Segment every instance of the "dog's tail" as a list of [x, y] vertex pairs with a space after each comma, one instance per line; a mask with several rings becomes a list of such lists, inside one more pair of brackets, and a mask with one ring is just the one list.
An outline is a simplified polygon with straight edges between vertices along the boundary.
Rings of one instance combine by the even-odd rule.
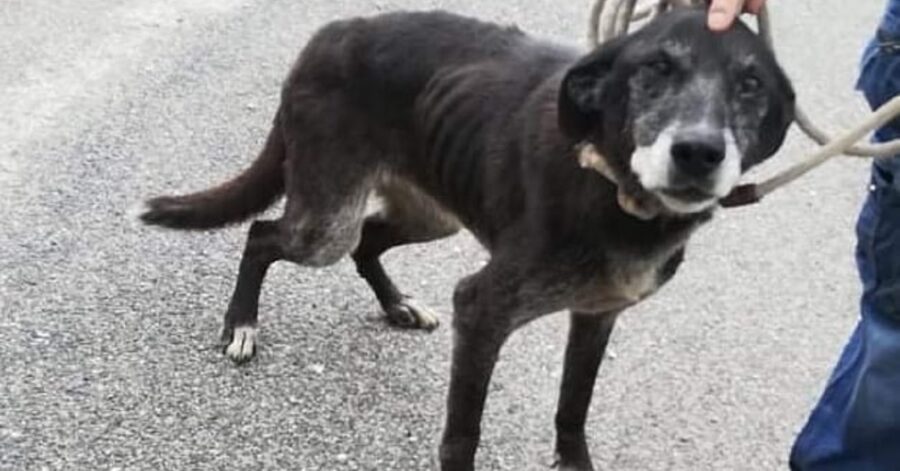
[[272, 129], [260, 154], [247, 170], [230, 180], [207, 190], [180, 196], [164, 196], [151, 199], [146, 202], [148, 210], [139, 216], [143, 223], [177, 229], [209, 229], [243, 221], [253, 215], [263, 211], [276, 202], [284, 191], [284, 185], [282, 164], [285, 158], [285, 145], [279, 112], [274, 121]]

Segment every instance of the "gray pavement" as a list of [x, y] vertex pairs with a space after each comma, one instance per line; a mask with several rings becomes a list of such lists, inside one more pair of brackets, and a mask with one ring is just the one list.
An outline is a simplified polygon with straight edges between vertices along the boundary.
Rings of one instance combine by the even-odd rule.
[[[146, 229], [133, 220], [140, 199], [161, 192], [202, 188], [238, 171], [261, 146], [287, 66], [316, 27], [332, 19], [401, 8], [443, 8], [519, 25], [538, 35], [573, 44], [583, 41], [587, 2], [446, 0], [314, 1], [270, 0], [3, 0], [0, 9], [0, 469], [213, 469], [430, 470], [442, 422], [450, 347], [450, 294], [455, 279], [480, 267], [485, 255], [466, 234], [437, 244], [400, 249], [388, 256], [388, 267], [407, 291], [441, 311], [444, 325], [433, 334], [398, 332], [380, 322], [373, 298], [347, 262], [318, 272], [281, 263], [272, 270], [262, 300], [259, 360], [244, 368], [232, 367], [216, 350], [220, 318], [233, 282], [246, 227], [190, 235]], [[756, 207], [724, 212], [694, 239], [681, 274], [656, 297], [629, 312], [620, 323], [598, 383], [589, 427], [596, 465], [607, 470], [785, 470], [788, 450], [856, 318], [858, 290], [852, 258], [854, 218], [865, 189], [866, 163], [836, 161]], [[552, 423], [566, 328], [565, 315], [554, 315], [518, 332], [503, 352], [491, 390], [478, 463], [484, 470], [540, 470], [552, 463]], [[860, 48], [875, 25], [881, 1], [796, 0], [773, 3], [778, 48], [806, 106], [832, 130], [851, 125], [865, 108], [852, 89]], [[795, 134], [767, 172], [810, 150], [810, 144]]]

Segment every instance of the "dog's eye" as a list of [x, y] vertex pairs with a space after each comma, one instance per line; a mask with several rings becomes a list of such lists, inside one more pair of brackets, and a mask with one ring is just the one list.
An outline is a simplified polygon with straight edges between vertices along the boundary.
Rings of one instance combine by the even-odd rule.
[[760, 91], [762, 87], [762, 83], [760, 79], [753, 75], [747, 75], [740, 80], [738, 86], [738, 92], [741, 96], [750, 97], [754, 96]]
[[666, 58], [661, 57], [652, 60], [645, 64], [645, 67], [652, 71], [656, 74], [660, 76], [667, 76], [671, 75], [674, 71], [674, 67], [670, 60]]

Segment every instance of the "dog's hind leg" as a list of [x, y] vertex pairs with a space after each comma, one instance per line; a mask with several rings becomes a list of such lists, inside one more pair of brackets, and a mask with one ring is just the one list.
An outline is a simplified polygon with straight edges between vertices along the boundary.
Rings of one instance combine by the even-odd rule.
[[222, 337], [225, 344], [225, 354], [238, 364], [248, 361], [255, 355], [256, 342], [258, 302], [263, 281], [270, 265], [279, 260], [288, 260], [304, 266], [320, 267], [331, 265], [350, 252], [359, 239], [363, 211], [360, 203], [347, 202], [349, 206], [331, 211], [317, 212], [300, 210], [298, 205], [289, 200], [284, 217], [277, 221], [257, 221], [251, 226], [239, 270], [237, 282], [225, 317]]
[[225, 316], [222, 336], [225, 354], [235, 362], [242, 363], [250, 360], [256, 352], [256, 328], [260, 290], [267, 270], [272, 263], [282, 258], [278, 221], [256, 221], [251, 225], [240, 265], [237, 282]]
[[317, 208], [305, 211], [296, 200], [289, 199], [284, 216], [276, 221], [257, 221], [251, 226], [239, 270], [237, 282], [225, 317], [222, 337], [225, 344], [225, 354], [238, 364], [248, 361], [255, 355], [258, 302], [263, 281], [270, 265], [279, 260], [288, 260], [304, 266], [320, 267], [331, 265], [350, 252], [359, 239], [363, 211], [360, 197], [345, 202], [347, 206], [328, 211]]
[[360, 245], [352, 255], [358, 272], [371, 288], [385, 314], [387, 321], [399, 327], [432, 330], [440, 324], [436, 314], [400, 291], [386, 272], [379, 258], [384, 252], [393, 247], [413, 242], [404, 235], [402, 229], [387, 221], [376, 218], [370, 218], [364, 223]]
[[278, 221], [257, 221], [251, 226], [239, 270], [237, 282], [224, 320], [223, 337], [225, 344], [225, 354], [238, 364], [248, 361], [254, 356], [256, 347], [256, 328], [259, 298], [262, 284], [269, 266], [278, 260], [287, 260], [304, 266], [321, 267], [333, 264], [349, 253], [359, 241], [364, 211], [365, 194], [369, 191], [361, 185], [328, 198], [310, 193], [304, 193], [296, 187], [289, 187], [284, 215]]
[[569, 338], [566, 350], [563, 376], [556, 419], [557, 440], [556, 449], [559, 469], [566, 471], [594, 471], [585, 437], [585, 424], [597, 373], [618, 313], [590, 314], [572, 312], [571, 318]]
[[358, 273], [369, 284], [385, 314], [387, 321], [398, 327], [432, 330], [439, 325], [438, 316], [429, 309], [401, 292], [385, 271], [379, 257], [388, 250], [401, 245], [431, 241], [452, 235], [458, 231], [460, 226], [457, 220], [440, 209], [430, 198], [402, 182], [393, 181], [390, 188], [383, 186], [377, 192], [384, 206], [378, 212], [367, 217], [363, 226], [360, 244], [352, 254]]

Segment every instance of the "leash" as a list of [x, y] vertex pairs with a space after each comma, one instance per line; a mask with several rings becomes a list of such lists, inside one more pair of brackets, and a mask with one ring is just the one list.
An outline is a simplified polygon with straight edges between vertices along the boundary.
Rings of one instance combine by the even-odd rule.
[[[795, 111], [795, 123], [808, 137], [820, 146], [818, 150], [787, 169], [759, 183], [740, 184], [725, 198], [720, 201], [720, 205], [727, 208], [743, 206], [759, 202], [765, 196], [797, 179], [836, 156], [841, 155], [868, 158], [887, 158], [900, 155], [900, 139], [878, 144], [858, 144], [866, 135], [900, 117], [900, 95], [880, 107], [860, 125], [834, 138], [816, 125], [798, 104]], [[615, 37], [627, 34], [631, 23], [652, 18], [673, 8], [700, 5], [703, 1], [693, 0], [655, 0], [651, 3], [638, 8], [638, 0], [595, 0], [590, 13], [588, 36], [589, 47], [594, 48]], [[616, 184], [622, 186], [602, 156], [588, 143], [579, 149], [579, 161], [583, 167], [592, 168]], [[757, 16], [759, 35], [774, 53], [771, 24], [767, 7], [763, 8]], [[625, 210], [641, 218], [653, 217], [657, 208], [641, 208], [637, 202], [630, 200], [620, 191], [619, 201]]]

